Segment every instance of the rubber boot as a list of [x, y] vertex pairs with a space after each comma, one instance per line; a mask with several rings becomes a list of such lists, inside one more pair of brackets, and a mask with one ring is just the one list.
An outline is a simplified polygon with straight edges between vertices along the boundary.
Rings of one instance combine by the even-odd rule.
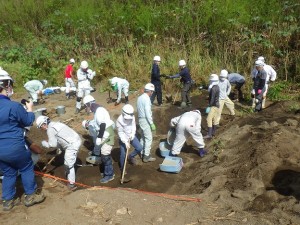
[[217, 125], [213, 125], [212, 130], [212, 136], [216, 136], [215, 135], [217, 129]]
[[202, 138], [207, 139], [211, 139], [212, 137], [212, 130], [213, 128], [212, 127], [208, 127], [208, 134]]
[[262, 109], [264, 109], [265, 108], [266, 98], [263, 98], [262, 103]]
[[254, 109], [256, 105], [256, 99], [254, 98], [252, 98], [252, 108]]
[[128, 96], [125, 96], [125, 104], [128, 104], [129, 103]]

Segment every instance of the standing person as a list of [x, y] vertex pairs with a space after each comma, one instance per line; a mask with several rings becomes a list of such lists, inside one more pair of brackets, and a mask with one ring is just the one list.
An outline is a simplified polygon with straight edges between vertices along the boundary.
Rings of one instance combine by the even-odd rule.
[[192, 81], [191, 76], [189, 70], [186, 66], [186, 64], [185, 60], [180, 60], [179, 62], [179, 66], [180, 72], [177, 74], [172, 76], [168, 76], [169, 79], [177, 78], [181, 77], [180, 82], [184, 83], [183, 84], [182, 90], [181, 93], [181, 108], [186, 108], [187, 105], [191, 106], [190, 105], [192, 104], [190, 96], [191, 87], [192, 85]]
[[151, 83], [149, 83], [145, 85], [144, 89], [144, 93], [138, 97], [137, 102], [138, 122], [140, 127], [142, 131], [141, 139], [140, 141], [143, 148], [142, 152], [142, 156], [143, 162], [151, 162], [156, 160], [156, 158], [151, 157], [151, 147], [153, 138], [152, 135], [152, 131], [156, 131], [156, 127], [153, 121], [151, 107], [151, 102], [150, 98], [154, 91], [155, 91], [155, 86]]
[[210, 139], [214, 136], [217, 129], [218, 122], [219, 108], [220, 104], [219, 103], [220, 89], [218, 85], [219, 81], [218, 75], [214, 74], [213, 73], [210, 77], [210, 84], [208, 89], [209, 93], [209, 103], [207, 108], [206, 111], [208, 114], [207, 118], [208, 130], [208, 134], [202, 138], [206, 139]]
[[42, 98], [43, 92], [42, 91], [44, 87], [44, 85], [47, 85], [47, 80], [32, 80], [25, 83], [24, 88], [27, 90], [31, 97], [34, 105], [38, 105], [39, 101], [39, 97]]
[[253, 78], [253, 88], [251, 93], [253, 101], [252, 106], [253, 107], [255, 112], [258, 112], [262, 110], [262, 107], [263, 95], [265, 91], [266, 87], [266, 82], [267, 74], [265, 70], [264, 69], [264, 62], [260, 61], [262, 60], [257, 60], [255, 63], [255, 67], [257, 71], [256, 75]]
[[160, 65], [161, 60], [160, 56], [154, 56], [153, 61], [152, 69], [151, 74], [151, 83], [154, 85], [155, 89], [155, 90], [151, 97], [151, 102], [153, 105], [156, 96], [157, 96], [157, 100], [158, 106], [161, 106], [162, 104], [162, 93], [161, 82], [160, 78], [161, 78], [159, 65]]
[[235, 115], [234, 104], [230, 99], [228, 96], [229, 96], [231, 90], [231, 86], [229, 81], [227, 80], [228, 72], [227, 70], [222, 70], [220, 74], [220, 77], [218, 85], [219, 87], [220, 92], [219, 97], [219, 106], [218, 115], [217, 119], [216, 124], [219, 124], [221, 117], [222, 112], [224, 105], [227, 107], [230, 112], [230, 115], [233, 116]]
[[84, 96], [83, 102], [94, 114], [94, 120], [90, 121], [84, 125], [88, 129], [90, 133], [93, 138], [95, 148], [93, 150], [93, 155], [100, 157], [101, 153], [101, 158], [102, 166], [104, 177], [99, 181], [102, 183], [106, 183], [114, 179], [114, 172], [112, 162], [111, 153], [114, 143], [114, 122], [110, 118], [108, 111], [102, 106], [96, 103], [94, 98], [90, 95]]
[[267, 75], [266, 79], [265, 90], [263, 94], [262, 105], [262, 109], [266, 108], [265, 107], [266, 98], [270, 83], [275, 81], [277, 76], [277, 74], [275, 70], [274, 70], [272, 66], [265, 63], [265, 58], [263, 56], [259, 56], [257, 60], [261, 60], [264, 64], [264, 67], [263, 67]]
[[21, 104], [10, 100], [13, 93], [13, 80], [5, 70], [0, 69], [0, 127], [0, 168], [4, 175], [2, 183], [2, 196], [3, 210], [7, 211], [12, 209], [16, 205], [20, 203], [20, 199], [16, 198], [16, 181], [18, 172], [20, 173], [25, 193], [25, 200], [24, 204], [28, 207], [41, 202], [46, 198], [43, 194], [36, 194], [37, 185], [35, 180], [34, 167], [30, 150], [25, 146], [24, 131], [25, 126], [31, 126], [35, 118], [33, 111], [33, 105], [32, 101], [25, 103], [28, 111], [28, 113]]
[[75, 114], [77, 114], [80, 112], [81, 108], [81, 100], [82, 100], [84, 96], [86, 96], [90, 95], [91, 89], [90, 80], [92, 80], [94, 78], [95, 74], [95, 72], [88, 68], [88, 62], [86, 61], [82, 61], [80, 65], [80, 67], [77, 72], [78, 86], [76, 104], [76, 109]]
[[187, 136], [191, 136], [197, 144], [197, 148], [199, 149], [199, 153], [200, 157], [204, 157], [204, 156], [207, 152], [204, 148], [205, 146], [201, 132], [201, 114], [199, 110], [195, 110], [184, 113], [180, 116], [171, 119], [170, 125], [172, 128], [176, 127], [176, 137], [173, 144], [171, 154], [169, 155], [176, 156], [180, 153], [183, 146], [186, 141]]
[[134, 108], [129, 104], [125, 104], [122, 109], [122, 113], [118, 118], [116, 122], [116, 125], [118, 133], [119, 138], [120, 150], [120, 165], [121, 171], [123, 171], [125, 159], [125, 154], [127, 150], [128, 152], [130, 148], [130, 144], [134, 147], [134, 151], [131, 152], [128, 157], [129, 162], [134, 165], [136, 164], [134, 157], [139, 154], [143, 150], [142, 146], [136, 136], [136, 125], [134, 113]]
[[65, 151], [64, 159], [64, 163], [65, 173], [69, 183], [67, 185], [68, 188], [73, 191], [77, 189], [77, 187], [75, 184], [75, 172], [74, 165], [76, 161], [77, 155], [80, 148], [82, 142], [80, 136], [75, 131], [65, 124], [60, 122], [54, 122], [50, 121], [49, 117], [45, 116], [39, 116], [36, 121], [37, 128], [39, 128], [47, 132], [48, 141], [44, 140], [42, 142], [42, 146], [46, 148], [55, 148], [57, 147]]
[[66, 93], [65, 91], [66, 95], [66, 98], [69, 99], [70, 97], [69, 92], [70, 94], [70, 87], [75, 87], [75, 85], [73, 79], [72, 80], [73, 74], [73, 65], [75, 64], [75, 60], [72, 58], [71, 60], [70, 58], [70, 63], [66, 66], [65, 73], [65, 77]]
[[239, 91], [238, 92], [238, 101], [243, 101], [244, 99], [243, 93], [241, 89], [245, 83], [245, 77], [237, 73], [231, 73], [229, 74], [228, 75], [228, 81], [229, 81], [231, 85], [235, 85], [235, 90]]
[[120, 78], [116, 77], [111, 78], [113, 79], [109, 79], [109, 81], [111, 85], [113, 90], [116, 91], [117, 95], [117, 99], [115, 103], [115, 105], [117, 105], [121, 103], [121, 97], [123, 91], [125, 98], [126, 105], [129, 101], [128, 98], [129, 86], [129, 82], [125, 79]]

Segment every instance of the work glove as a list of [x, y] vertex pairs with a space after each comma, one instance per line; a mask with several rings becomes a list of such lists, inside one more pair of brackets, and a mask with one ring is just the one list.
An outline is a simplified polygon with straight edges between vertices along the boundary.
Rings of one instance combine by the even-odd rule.
[[262, 90], [260, 89], [258, 89], [258, 94], [261, 94], [262, 92]]
[[102, 144], [102, 138], [96, 138], [96, 143], [94, 143], [98, 146]]
[[134, 137], [135, 139], [135, 134], [132, 134], [130, 137], [130, 141], [133, 141]]
[[43, 147], [48, 148], [50, 147], [49, 143], [45, 140], [44, 139], [41, 143]]
[[207, 107], [205, 111], [207, 115], [210, 111], [212, 109], [210, 108], [212, 107]]
[[155, 131], [156, 129], [156, 127], [154, 123], [150, 125], [151, 129], [151, 131]]
[[127, 142], [124, 143], [126, 147], [127, 151], [130, 147], [130, 144], [128, 140]]

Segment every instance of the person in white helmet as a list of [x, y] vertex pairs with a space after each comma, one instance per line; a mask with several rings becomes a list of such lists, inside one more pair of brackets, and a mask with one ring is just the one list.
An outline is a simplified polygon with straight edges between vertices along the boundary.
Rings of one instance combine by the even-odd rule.
[[68, 188], [73, 191], [76, 190], [75, 179], [76, 179], [74, 165], [76, 161], [78, 152], [82, 143], [82, 141], [78, 133], [71, 128], [65, 124], [60, 122], [52, 122], [49, 117], [45, 116], [39, 116], [36, 120], [37, 127], [47, 132], [48, 140], [43, 140], [41, 143], [43, 147], [48, 148], [59, 148], [64, 151], [64, 163], [65, 173], [67, 178], [69, 182], [67, 185]]
[[191, 136], [197, 144], [198, 152], [200, 157], [204, 157], [207, 152], [204, 148], [205, 146], [203, 139], [203, 137], [201, 131], [201, 114], [199, 110], [194, 110], [192, 111], [186, 112], [182, 114], [183, 115], [171, 119], [170, 123], [170, 127], [172, 128], [176, 128], [176, 137], [174, 141], [174, 143], [172, 147], [171, 156], [176, 156], [180, 153], [183, 146], [186, 141], [187, 136]]
[[222, 112], [224, 105], [227, 107], [230, 113], [230, 115], [234, 116], [235, 115], [234, 104], [230, 99], [229, 96], [231, 90], [231, 86], [229, 81], [227, 79], [228, 75], [228, 71], [226, 70], [221, 70], [221, 72], [219, 78], [219, 82], [218, 84], [220, 92], [219, 97], [219, 106], [218, 115], [217, 119], [216, 124], [220, 124], [219, 123], [221, 119]]
[[208, 134], [202, 138], [206, 139], [210, 139], [215, 135], [217, 128], [218, 124], [219, 106], [219, 101], [220, 89], [218, 85], [219, 81], [219, 79], [218, 75], [214, 74], [211, 74], [210, 79], [210, 83], [208, 89], [209, 95], [209, 99], [208, 106], [206, 110], [206, 113], [208, 113], [207, 120], [208, 130]]
[[95, 71], [93, 71], [90, 69], [87, 61], [82, 61], [80, 65], [80, 67], [77, 71], [78, 88], [77, 90], [76, 109], [75, 114], [79, 113], [81, 109], [81, 102], [83, 97], [89, 95], [90, 95], [91, 91], [92, 87], [91, 89], [90, 81], [94, 78], [95, 74]]
[[[271, 65], [266, 64], [265, 59], [263, 56], [261, 56], [256, 59], [258, 60], [264, 63], [264, 64], [263, 68], [267, 75], [266, 78], [265, 90], [263, 94], [262, 105], [262, 109], [266, 108], [265, 107], [266, 98], [270, 83], [275, 81], [277, 76], [277, 74], [276, 72]], [[252, 72], [252, 78], [254, 78], [258, 72], [258, 71], [255, 67]]]
[[151, 162], [156, 160], [156, 158], [152, 157], [151, 156], [151, 147], [153, 138], [152, 135], [152, 131], [156, 131], [156, 127], [153, 121], [151, 107], [151, 102], [150, 98], [154, 91], [155, 91], [155, 86], [151, 83], [149, 83], [145, 85], [144, 89], [144, 93], [138, 97], [137, 102], [138, 122], [140, 127], [142, 131], [141, 139], [140, 142], [143, 148], [142, 153], [143, 162]]
[[125, 79], [120, 78], [116, 77], [112, 77], [114, 78], [109, 79], [109, 83], [110, 83], [113, 90], [116, 91], [117, 95], [117, 99], [115, 103], [115, 105], [117, 105], [121, 103], [121, 99], [122, 91], [125, 97], [125, 99], [126, 105], [129, 101], [128, 98], [129, 86], [129, 82]]
[[133, 106], [129, 104], [125, 104], [122, 109], [122, 113], [118, 118], [116, 122], [116, 125], [118, 133], [119, 138], [120, 150], [120, 168], [122, 172], [123, 170], [125, 159], [125, 155], [126, 151], [129, 151], [131, 144], [134, 148], [134, 152], [133, 150], [128, 156], [128, 160], [131, 164], [135, 165], [136, 164], [135, 157], [136, 155], [140, 154], [143, 148], [136, 136], [136, 125]]
[[257, 71], [257, 72], [253, 78], [253, 88], [251, 93], [252, 99], [252, 108], [254, 108], [254, 111], [257, 112], [261, 111], [262, 109], [263, 94], [264, 94], [266, 87], [267, 89], [266, 84], [267, 74], [265, 70], [264, 69], [264, 62], [260, 60], [256, 60], [258, 61], [255, 61], [255, 68]]
[[66, 66], [65, 71], [65, 82], [66, 88], [65, 93], [68, 100], [70, 97], [69, 92], [70, 94], [70, 89], [71, 87], [75, 87], [75, 85], [73, 79], [72, 80], [73, 74], [73, 65], [75, 64], [75, 60], [72, 58], [71, 58], [68, 65]]
[[7, 72], [1, 68], [0, 71], [0, 125], [0, 168], [4, 175], [4, 179], [2, 181], [2, 202], [4, 211], [9, 211], [16, 205], [20, 203], [20, 199], [16, 195], [16, 181], [18, 172], [20, 173], [25, 195], [24, 205], [28, 207], [41, 202], [46, 198], [43, 194], [36, 194], [37, 184], [35, 180], [34, 167], [30, 151], [25, 144], [24, 133], [24, 128], [33, 124], [35, 117], [33, 112], [33, 102], [31, 101], [25, 102], [27, 108], [27, 112], [20, 103], [9, 100], [13, 93], [13, 80]]
[[159, 56], [154, 56], [153, 61], [153, 63], [151, 73], [151, 83], [155, 86], [155, 90], [150, 99], [151, 99], [151, 103], [153, 104], [156, 96], [157, 96], [157, 100], [158, 106], [161, 106], [162, 104], [162, 91], [161, 82], [160, 77], [161, 79], [160, 68], [159, 66], [161, 62], [161, 57]]
[[114, 179], [114, 172], [112, 162], [111, 153], [114, 143], [114, 129], [115, 125], [113, 121], [112, 121], [108, 112], [104, 107], [96, 103], [94, 98], [90, 95], [84, 96], [83, 102], [94, 114], [94, 118], [92, 121], [88, 121], [85, 126], [89, 131], [93, 139], [94, 143], [93, 155], [100, 157], [101, 153], [101, 158], [102, 166], [101, 170], [103, 170], [104, 177], [99, 181], [102, 183], [106, 183]]
[[185, 60], [180, 60], [178, 65], [179, 65], [180, 72], [179, 73], [172, 76], [168, 76], [169, 79], [177, 78], [181, 77], [180, 82], [184, 83], [183, 84], [182, 90], [181, 93], [181, 108], [186, 108], [187, 105], [191, 106], [192, 102], [191, 103], [190, 93], [192, 85], [192, 81], [189, 69], [186, 67], [186, 63]]
[[32, 99], [34, 105], [38, 105], [39, 103], [39, 98], [42, 98], [43, 93], [42, 91], [44, 87], [48, 83], [47, 80], [33, 80], [26, 82], [24, 85], [24, 87], [28, 92]]

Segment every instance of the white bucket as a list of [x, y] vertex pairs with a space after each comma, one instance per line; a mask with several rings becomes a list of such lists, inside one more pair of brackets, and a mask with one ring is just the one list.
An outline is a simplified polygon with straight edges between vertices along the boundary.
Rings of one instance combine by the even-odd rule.
[[56, 109], [56, 113], [59, 115], [65, 114], [65, 106], [57, 106]]

